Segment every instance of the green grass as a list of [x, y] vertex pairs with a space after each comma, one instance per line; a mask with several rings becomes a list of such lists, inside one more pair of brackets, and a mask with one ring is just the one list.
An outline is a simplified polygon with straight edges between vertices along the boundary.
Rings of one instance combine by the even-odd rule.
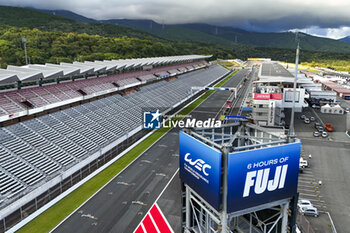
[[[49, 232], [67, 216], [71, 213], [95, 193], [105, 184], [121, 171], [124, 168], [134, 160], [142, 153], [147, 150], [150, 146], [171, 129], [172, 128], [161, 128], [148, 137], [141, 143], [136, 146], [122, 157], [105, 169], [60, 201], [23, 227], [17, 232], [22, 233], [40, 233]], [[177, 114], [182, 115], [187, 115], [213, 93], [215, 91], [208, 91], [180, 112]], [[216, 87], [220, 87], [234, 75], [238, 70], [214, 86]]]
[[[312, 63], [301, 63], [300, 65], [299, 63], [298, 69], [301, 70], [309, 71], [315, 73], [320, 73], [321, 71], [315, 68], [310, 64]], [[282, 63], [284, 66], [288, 64], [288, 67], [291, 69], [295, 69], [295, 64], [293, 63]]]
[[337, 60], [330, 59], [326, 60], [319, 60], [311, 62], [304, 62], [300, 64], [305, 66], [312, 67], [316, 67], [316, 66], [320, 67], [331, 68], [335, 70], [340, 71], [350, 72], [350, 61], [348, 60]]
[[216, 87], [220, 87], [225, 83], [239, 71], [240, 70], [237, 70], [230, 75], [224, 79], [216, 85], [214, 86]]
[[229, 70], [236, 66], [238, 66], [240, 65], [232, 61], [226, 61], [224, 60], [217, 63], [219, 64], [225, 68]]

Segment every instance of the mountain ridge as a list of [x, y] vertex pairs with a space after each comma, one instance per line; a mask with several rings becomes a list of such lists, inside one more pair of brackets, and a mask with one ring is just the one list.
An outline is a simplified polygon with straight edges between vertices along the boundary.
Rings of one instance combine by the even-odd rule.
[[350, 45], [350, 36], [346, 36], [346, 37], [341, 38], [338, 40], [346, 43], [349, 43]]
[[[295, 33], [291, 32], [259, 32], [247, 31], [243, 29], [224, 26], [218, 26], [202, 23], [176, 24], [161, 24], [149, 19], [109, 19], [105, 20], [95, 20], [94, 22], [106, 23], [135, 29], [147, 32], [158, 37], [168, 40], [191, 42], [207, 43], [216, 44], [224, 46], [234, 46], [238, 43], [243, 45], [265, 47], [294, 49], [296, 46], [295, 37]], [[301, 35], [300, 42], [302, 49], [313, 51], [327, 52], [350, 53], [350, 44], [345, 41], [314, 36], [304, 33], [298, 33]], [[63, 16], [82, 22], [88, 22], [93, 19], [85, 17], [70, 11], [60, 10], [50, 10], [50, 12], [54, 12]]]

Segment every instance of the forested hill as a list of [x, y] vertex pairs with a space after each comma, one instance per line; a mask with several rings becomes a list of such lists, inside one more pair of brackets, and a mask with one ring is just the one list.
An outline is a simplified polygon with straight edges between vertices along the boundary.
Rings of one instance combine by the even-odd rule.
[[0, 6], [0, 24], [18, 27], [39, 28], [37, 29], [48, 31], [58, 31], [67, 32], [86, 33], [92, 35], [111, 36], [116, 37], [120, 37], [124, 36], [132, 38], [136, 38], [152, 40], [159, 41], [165, 41], [165, 40], [146, 32], [139, 30], [132, 29], [127, 27], [108, 24], [96, 22], [88, 23], [78, 22], [72, 19], [60, 16], [47, 13], [32, 9], [15, 7]]
[[[167, 25], [162, 25], [150, 20], [111, 19], [102, 21], [103, 22], [143, 30], [159, 37], [164, 38], [169, 40], [206, 42], [218, 44], [225, 46], [235, 43], [253, 46], [294, 49], [296, 45], [295, 39], [296, 35], [292, 32], [268, 33], [252, 32], [230, 27], [223, 27], [206, 24], [189, 24]], [[306, 50], [322, 52], [327, 52], [350, 53], [350, 45], [341, 41], [313, 36], [303, 33], [299, 33], [299, 37], [302, 49]]]
[[54, 63], [80, 61], [131, 58], [164, 56], [188, 54], [212, 54], [218, 57], [233, 57], [229, 50], [213, 46], [200, 45], [196, 45], [189, 43], [166, 43], [150, 40], [144, 40], [136, 38], [120, 37], [105, 37], [97, 35], [89, 35], [85, 33], [80, 33], [53, 31], [45, 31], [37, 29], [33, 29], [4, 26], [0, 26], [0, 60], [1, 68], [6, 68], [7, 65], [21, 65], [25, 64], [24, 51], [22, 42], [22, 38], [25, 37], [27, 41], [27, 52], [31, 63], [45, 64], [46, 62]]

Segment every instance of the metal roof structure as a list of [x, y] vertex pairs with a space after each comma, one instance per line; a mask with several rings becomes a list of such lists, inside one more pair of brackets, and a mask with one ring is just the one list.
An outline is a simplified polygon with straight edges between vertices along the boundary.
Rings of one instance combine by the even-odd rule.
[[9, 71], [2, 69], [0, 69], [0, 84], [5, 83], [11, 82], [15, 82], [20, 81], [18, 77], [15, 72]]
[[281, 65], [277, 63], [274, 63], [270, 62], [268, 63], [263, 63], [261, 67], [261, 76], [278, 77], [286, 77], [293, 78], [293, 75]]
[[[7, 70], [1, 69], [0, 70], [0, 77], [2, 77], [10, 74], [11, 76], [10, 78], [6, 79], [2, 79], [2, 82], [0, 83], [12, 83], [7, 80], [21, 81], [28, 80], [36, 80], [44, 77], [44, 75], [36, 70], [26, 68], [20, 69], [15, 69], [15, 68], [14, 66], [10, 66], [10, 69], [5, 69]], [[23, 68], [21, 67], [16, 67], [17, 68]]]
[[147, 58], [125, 59], [97, 61], [91, 62], [91, 61], [67, 63], [62, 62], [59, 64], [52, 64], [48, 63], [44, 64], [33, 64], [22, 66], [14, 66], [10, 65], [5, 69], [0, 69], [0, 84], [13, 83], [19, 81], [35, 81], [41, 79], [50, 79], [71, 76], [98, 73], [109, 71], [136, 68], [149, 65], [158, 65], [169, 64], [179, 62], [185, 62], [195, 60], [210, 58], [212, 56], [192, 55], [185, 55], [181, 56], [155, 57]]
[[[258, 81], [254, 81], [254, 83], [294, 83], [294, 75], [280, 64], [276, 63], [269, 62], [267, 63], [263, 63], [261, 66], [259, 73], [259, 79]], [[313, 82], [310, 78], [306, 78], [304, 74], [298, 74], [297, 83], [300, 84], [312, 84]]]

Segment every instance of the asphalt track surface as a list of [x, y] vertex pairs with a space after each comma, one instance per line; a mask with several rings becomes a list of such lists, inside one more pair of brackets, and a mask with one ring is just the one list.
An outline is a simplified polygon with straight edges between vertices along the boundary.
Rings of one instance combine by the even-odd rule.
[[[181, 226], [180, 218], [181, 204], [181, 197], [180, 182], [176, 173], [178, 169], [178, 129], [173, 129], [152, 146], [119, 175], [57, 227], [53, 232], [58, 233], [66, 233], [70, 232], [79, 233], [92, 232], [107, 233], [126, 233], [133, 232], [149, 209], [175, 174], [174, 178], [158, 201], [160, 208], [164, 213], [175, 232], [180, 232]], [[209, 118], [213, 118], [220, 109], [231, 93], [227, 91], [216, 91], [191, 113], [192, 117], [199, 119], [205, 120]], [[228, 87], [234, 87], [239, 84], [248, 70], [245, 69], [240, 71], [223, 86]]]

